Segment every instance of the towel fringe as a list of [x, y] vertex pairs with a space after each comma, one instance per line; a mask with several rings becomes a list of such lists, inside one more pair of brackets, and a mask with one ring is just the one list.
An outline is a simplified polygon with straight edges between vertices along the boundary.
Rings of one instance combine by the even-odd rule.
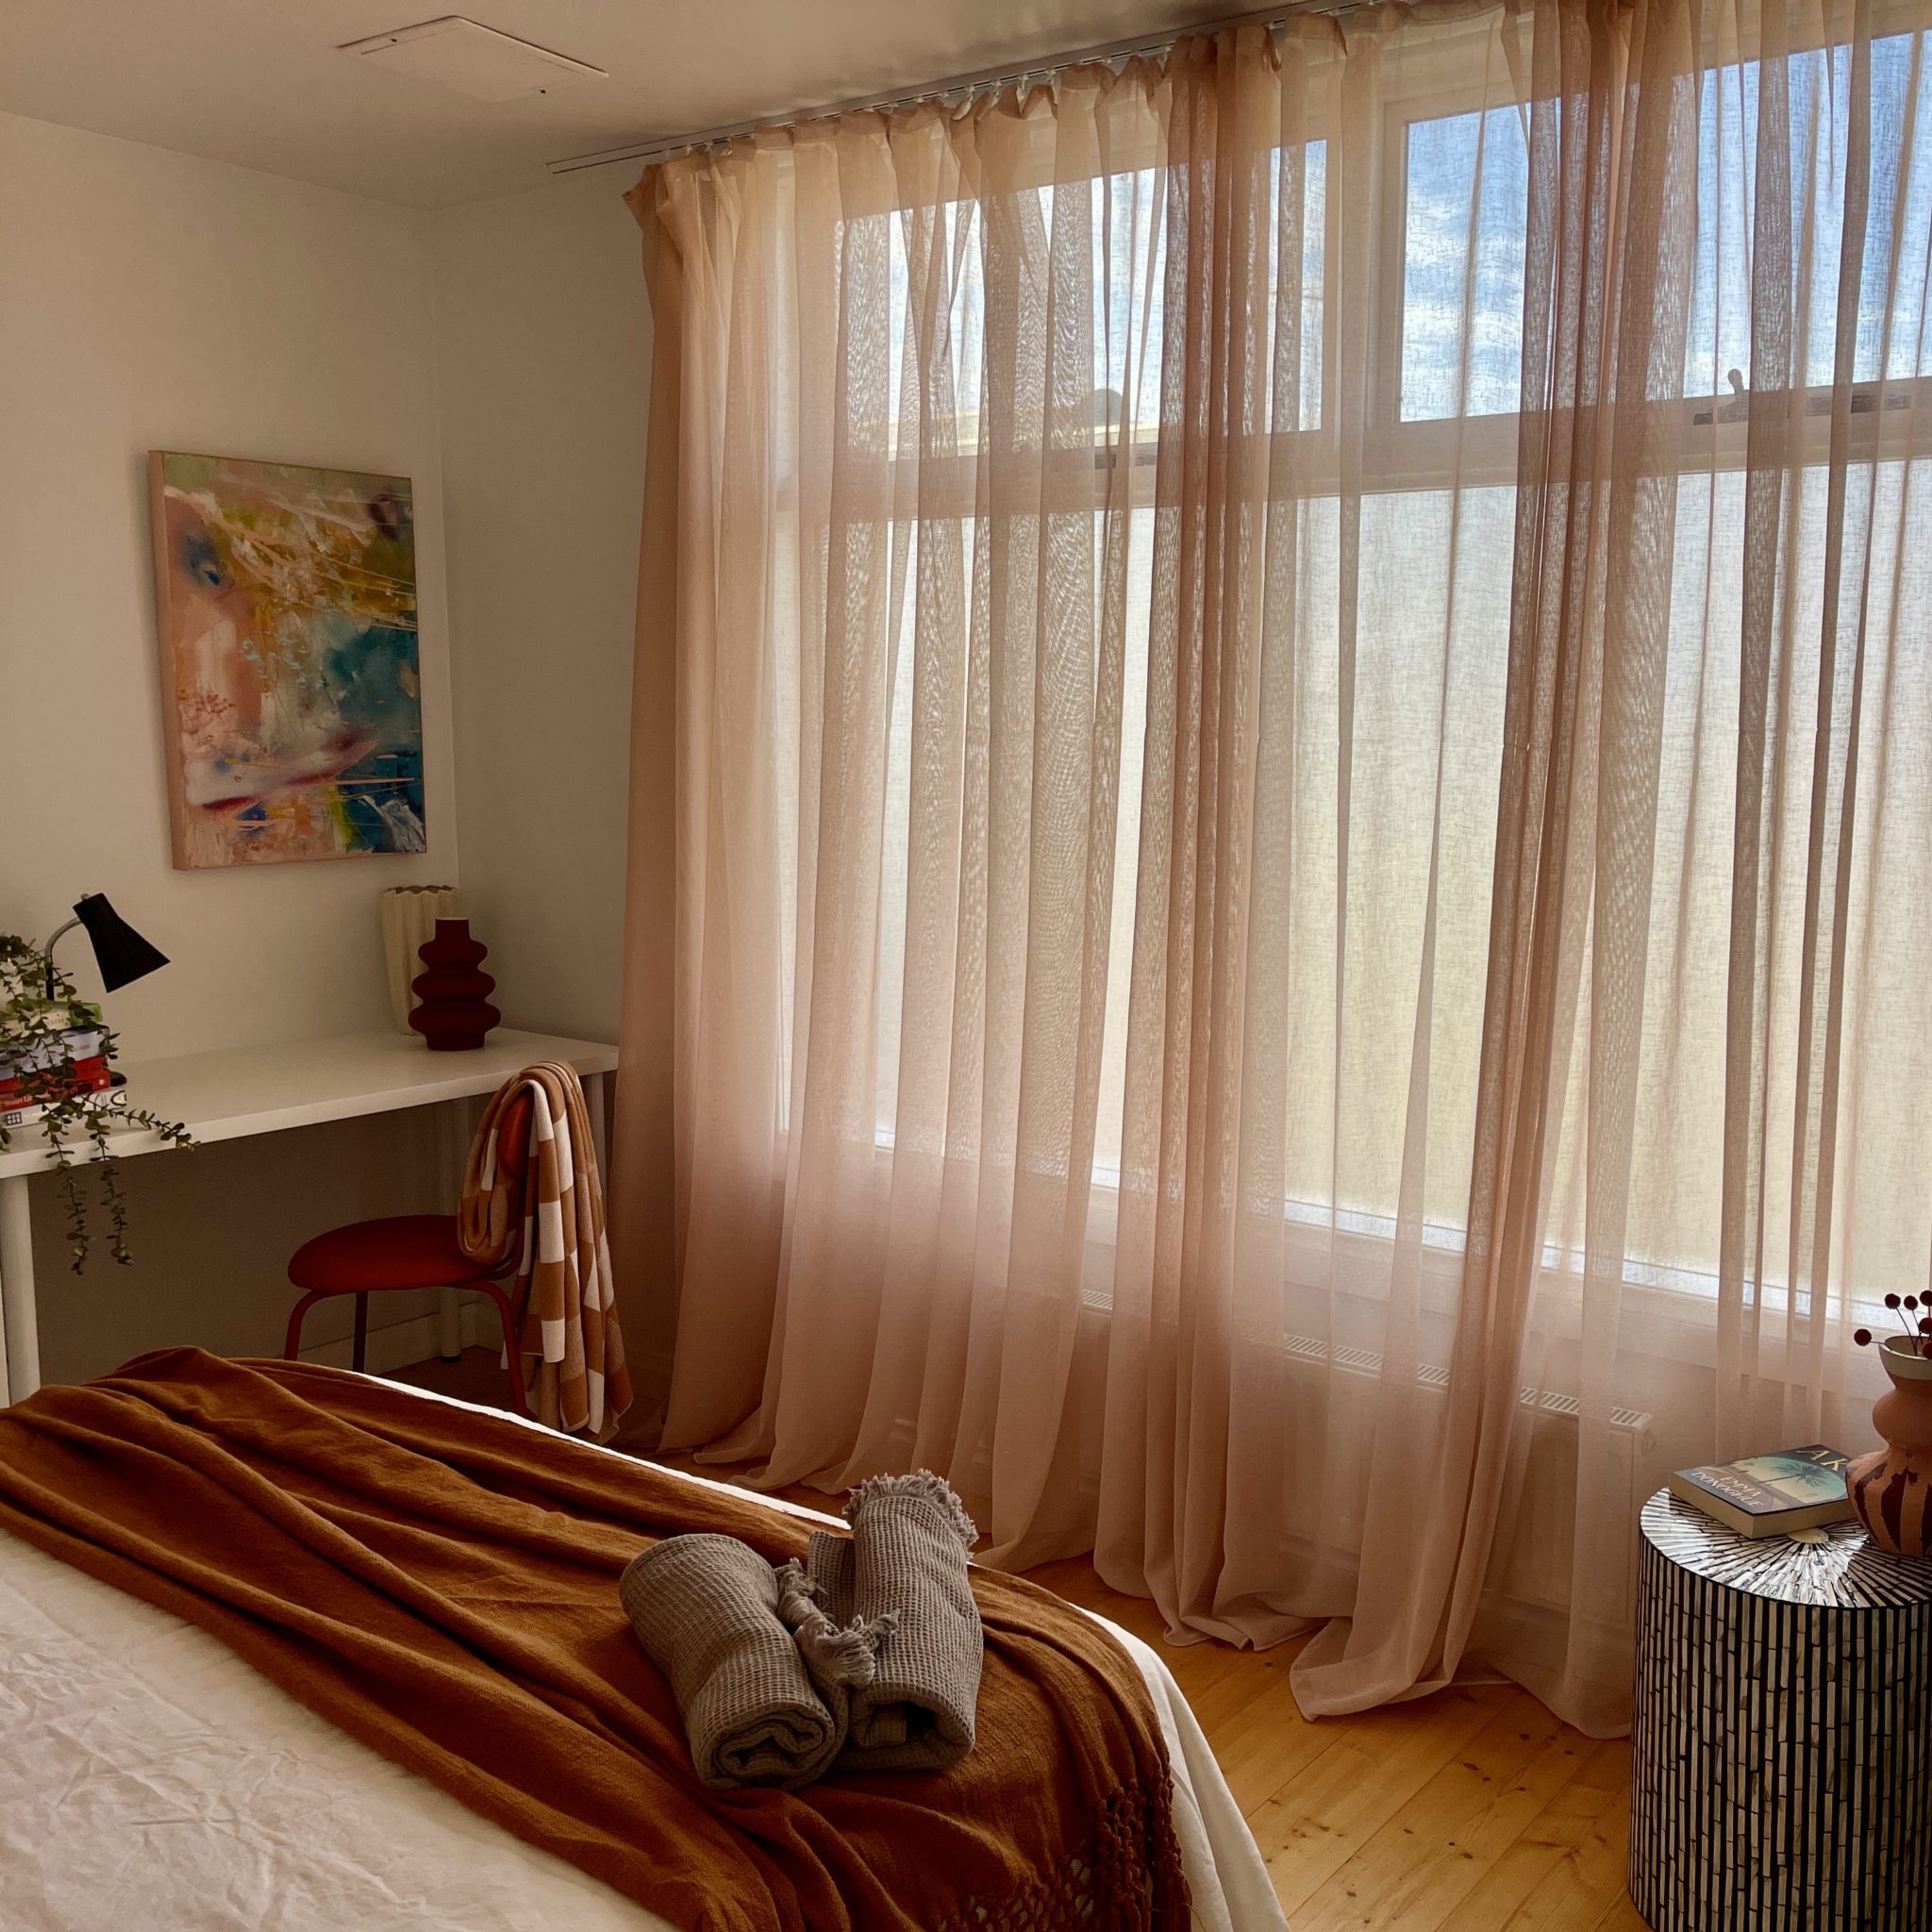
[[841, 1628], [831, 1625], [829, 1619], [821, 1619], [822, 1628], [804, 1627], [798, 1632], [799, 1640], [821, 1662], [826, 1678], [858, 1690], [871, 1686], [877, 1673], [879, 1646], [897, 1625], [897, 1613], [888, 1613], [871, 1621], [856, 1620]]
[[822, 1607], [821, 1590], [795, 1557], [776, 1568], [777, 1614], [817, 1663], [815, 1674], [826, 1681], [858, 1689], [870, 1686], [875, 1677], [881, 1645], [898, 1627], [899, 1614], [891, 1609], [871, 1619], [855, 1618], [843, 1626], [836, 1625]]
[[907, 1473], [870, 1476], [851, 1491], [843, 1508], [845, 1519], [856, 1526], [861, 1511], [875, 1502], [908, 1500], [927, 1501], [939, 1508], [969, 1552], [979, 1533], [958, 1496], [942, 1477], [928, 1469]]
[[798, 1629], [809, 1616], [819, 1612], [820, 1588], [809, 1576], [800, 1559], [792, 1558], [778, 1566], [775, 1572], [777, 1591], [776, 1612], [789, 1627]]

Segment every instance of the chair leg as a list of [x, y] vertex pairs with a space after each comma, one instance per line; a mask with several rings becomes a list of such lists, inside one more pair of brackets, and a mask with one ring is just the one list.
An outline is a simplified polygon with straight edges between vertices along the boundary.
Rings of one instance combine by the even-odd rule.
[[495, 1282], [477, 1279], [464, 1285], [489, 1294], [497, 1307], [502, 1328], [510, 1386], [511, 1407], [518, 1415], [527, 1417], [529, 1413], [525, 1394], [521, 1357], [521, 1346], [516, 1333], [514, 1315], [508, 1297]]
[[299, 1359], [300, 1341], [304, 1321], [309, 1308], [326, 1296], [318, 1291], [309, 1291], [300, 1298], [291, 1312], [285, 1341], [284, 1359], [291, 1362]]
[[368, 1316], [368, 1299], [366, 1291], [355, 1294], [355, 1308], [352, 1351], [352, 1366], [357, 1373], [365, 1372]]

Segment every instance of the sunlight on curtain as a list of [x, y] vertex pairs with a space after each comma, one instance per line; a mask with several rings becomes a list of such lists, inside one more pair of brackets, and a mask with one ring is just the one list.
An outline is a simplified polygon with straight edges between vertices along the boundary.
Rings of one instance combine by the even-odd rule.
[[1010, 1565], [1093, 1545], [1104, 1576], [1156, 1597], [1175, 1631], [1265, 1642], [1335, 1618], [1297, 1678], [1311, 1708], [1344, 1708], [1446, 1679], [1474, 1647], [1596, 1732], [1625, 1722], [1634, 1508], [1671, 1466], [1815, 1438], [1862, 1446], [1871, 1377], [1847, 1340], [1863, 1303], [1924, 1282], [1932, 1241], [1932, 662], [1926, 294], [1932, 264], [1932, 103], [1919, 18], [1818, 0], [1661, 0], [1633, 12], [1529, 0], [1521, 6], [1244, 29], [1031, 92], [801, 125], [656, 168], [632, 197], [652, 245], [659, 356], [676, 358], [676, 475], [653, 474], [650, 514], [675, 519], [678, 591], [640, 622], [680, 663], [679, 1324], [665, 1440], [766, 1460], [773, 1484], [927, 1464], [956, 1482]]

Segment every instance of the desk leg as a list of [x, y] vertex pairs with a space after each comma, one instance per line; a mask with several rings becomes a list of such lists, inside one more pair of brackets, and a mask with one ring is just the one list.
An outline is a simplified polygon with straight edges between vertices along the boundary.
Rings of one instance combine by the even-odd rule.
[[[450, 1200], [459, 1201], [469, 1138], [469, 1103], [458, 1098], [441, 1108], [439, 1130], [439, 1152]], [[439, 1355], [445, 1361], [458, 1361], [463, 1353], [462, 1331], [463, 1297], [459, 1290], [445, 1285], [439, 1291]]]
[[607, 1101], [607, 1093], [616, 1075], [612, 1073], [593, 1075], [589, 1085], [587, 1095], [593, 1147], [596, 1155], [600, 1183], [608, 1187], [609, 1152]]
[[[5, 1268], [0, 1268], [0, 1407], [6, 1406], [27, 1391], [15, 1389], [10, 1382], [6, 1337], [7, 1322], [5, 1318], [8, 1302], [8, 1275]], [[0, 1181], [0, 1197], [10, 1193], [10, 1183]]]
[[0, 1350], [0, 1392], [8, 1402], [21, 1400], [41, 1387], [40, 1359], [29, 1212], [28, 1179], [25, 1174], [0, 1179], [0, 1299], [4, 1299], [4, 1350]]
[[439, 1290], [438, 1320], [439, 1324], [439, 1355], [443, 1361], [453, 1362], [459, 1360], [462, 1354], [462, 1292], [455, 1287], [444, 1286]]

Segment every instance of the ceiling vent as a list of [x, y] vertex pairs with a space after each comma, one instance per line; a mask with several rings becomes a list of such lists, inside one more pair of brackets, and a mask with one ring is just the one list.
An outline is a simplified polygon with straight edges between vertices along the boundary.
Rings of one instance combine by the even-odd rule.
[[500, 32], [460, 16], [447, 16], [347, 42], [337, 49], [368, 64], [441, 85], [476, 100], [497, 103], [553, 92], [589, 79], [608, 77], [605, 71]]

